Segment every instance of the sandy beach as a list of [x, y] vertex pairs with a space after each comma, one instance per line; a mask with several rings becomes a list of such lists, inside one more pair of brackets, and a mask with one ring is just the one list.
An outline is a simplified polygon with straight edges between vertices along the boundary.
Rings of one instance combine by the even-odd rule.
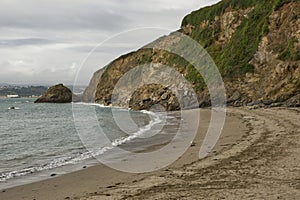
[[0, 199], [6, 200], [33, 199], [39, 200], [56, 199], [160, 199], [300, 199], [300, 109], [294, 108], [281, 108], [250, 110], [246, 108], [229, 108], [224, 129], [218, 143], [208, 157], [201, 160], [198, 159], [199, 150], [210, 121], [210, 110], [205, 109], [201, 111], [200, 127], [194, 142], [184, 155], [170, 166], [155, 172], [140, 174], [132, 174], [120, 172], [109, 168], [101, 164], [75, 172], [59, 176], [43, 181], [4, 190], [0, 192]]

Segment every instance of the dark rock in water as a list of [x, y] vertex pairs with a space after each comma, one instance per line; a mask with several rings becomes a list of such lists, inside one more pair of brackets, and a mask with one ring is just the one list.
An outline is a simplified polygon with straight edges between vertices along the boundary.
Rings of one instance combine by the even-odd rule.
[[57, 175], [56, 174], [52, 174], [49, 176], [53, 177]]
[[59, 84], [49, 88], [42, 96], [35, 101], [35, 103], [68, 103], [72, 102], [72, 98], [74, 102], [79, 100], [77, 96], [73, 94], [71, 90], [63, 85], [64, 84]]

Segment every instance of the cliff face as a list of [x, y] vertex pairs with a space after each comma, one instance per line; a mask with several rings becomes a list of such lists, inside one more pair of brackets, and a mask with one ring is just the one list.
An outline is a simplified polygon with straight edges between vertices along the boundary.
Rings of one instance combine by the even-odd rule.
[[105, 67], [95, 72], [92, 78], [89, 83], [88, 87], [85, 90], [83, 94], [82, 100], [85, 102], [94, 102], [95, 100], [95, 95], [98, 83], [101, 78], [102, 75], [106, 68]]
[[[190, 37], [202, 45], [212, 57], [223, 77], [226, 86], [228, 103], [232, 105], [277, 105], [300, 106], [300, 0], [272, 0], [266, 1], [250, 0], [246, 1], [232, 0], [224, 0], [218, 4], [195, 11], [184, 18], [180, 32]], [[88, 89], [86, 90], [84, 99], [90, 101], [94, 93], [96, 103], [111, 104], [113, 91], [118, 81], [129, 71], [138, 65], [150, 63], [157, 63], [169, 66], [173, 68], [187, 79], [196, 92], [200, 106], [206, 106], [210, 104], [209, 93], [201, 76], [187, 61], [176, 55], [164, 51], [149, 49], [141, 49], [135, 52], [122, 56], [111, 63], [102, 71], [95, 74]], [[164, 87], [157, 85], [146, 85], [138, 89], [133, 95], [122, 99], [123, 102], [118, 102], [116, 106], [131, 107], [135, 109], [149, 109], [152, 105], [160, 104], [168, 110], [178, 110], [178, 101], [164, 101], [153, 91], [159, 91]], [[171, 37], [163, 37], [154, 42], [174, 42], [167, 39]], [[166, 91], [168, 98], [174, 97]], [[125, 86], [122, 91], [127, 91]]]
[[[254, 66], [253, 72], [249, 72], [233, 81], [226, 81], [228, 94], [232, 94], [237, 91], [240, 95], [239, 101], [234, 102], [240, 104], [252, 102], [277, 102], [287, 104], [288, 106], [295, 105], [295, 106], [299, 105], [300, 81], [300, 18], [298, 19], [300, 12], [300, 4], [292, 1], [291, 3], [285, 4], [269, 16], [268, 25], [268, 33], [262, 37], [259, 43], [258, 48], [253, 57], [248, 63]], [[293, 104], [289, 99], [293, 97]], [[298, 103], [295, 101], [298, 97]]]

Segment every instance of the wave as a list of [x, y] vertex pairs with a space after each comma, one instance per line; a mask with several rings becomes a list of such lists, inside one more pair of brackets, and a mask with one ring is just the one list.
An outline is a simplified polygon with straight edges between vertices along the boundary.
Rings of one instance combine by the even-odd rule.
[[8, 110], [20, 110], [20, 108], [18, 107], [9, 107]]
[[129, 108], [127, 108], [115, 106], [106, 106], [102, 104], [94, 103], [79, 102], [76, 102], [72, 104], [79, 105], [94, 106], [95, 106], [103, 108], [108, 108], [121, 110], [125, 111], [132, 110]]
[[[149, 111], [143, 110], [141, 111], [137, 111], [149, 115], [151, 120], [148, 124], [143, 127], [139, 128], [135, 133], [129, 136], [125, 137], [118, 138], [112, 141], [110, 145], [97, 149], [93, 149], [92, 153], [90, 151], [78, 153], [77, 155], [59, 158], [52, 161], [50, 163], [39, 166], [30, 167], [18, 170], [7, 172], [0, 174], [0, 183], [16, 177], [24, 176], [38, 172], [54, 169], [60, 167], [67, 165], [71, 165], [78, 164], [83, 161], [103, 154], [109, 150], [132, 140], [141, 136], [151, 130], [153, 126], [154, 126], [162, 122], [165, 116]], [[110, 107], [99, 104], [89, 103], [75, 103], [77, 104], [91, 106], [97, 106], [105, 108], [112, 108]], [[113, 107], [120, 110], [129, 110], [129, 109]]]

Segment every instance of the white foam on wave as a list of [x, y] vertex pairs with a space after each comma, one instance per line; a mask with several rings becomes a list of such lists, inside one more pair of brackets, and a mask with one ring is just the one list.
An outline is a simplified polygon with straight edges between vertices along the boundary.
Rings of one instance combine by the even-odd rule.
[[8, 110], [20, 110], [20, 108], [18, 107], [9, 107]]
[[94, 103], [77, 102], [75, 103], [72, 104], [80, 105], [95, 106], [103, 108], [112, 108], [122, 110], [127, 110], [125, 111], [131, 110], [126, 108], [114, 106], [106, 106], [102, 104]]
[[[25, 168], [26, 169], [17, 170], [0, 174], [0, 182], [3, 182], [13, 178], [23, 176], [37, 172], [54, 169], [54, 168], [61, 167], [67, 165], [77, 164], [84, 160], [86, 160], [103, 154], [109, 150], [139, 137], [151, 130], [152, 127], [164, 121], [162, 118], [166, 119], [166, 116], [155, 113], [150, 111], [143, 110], [141, 111], [137, 111], [149, 115], [151, 120], [146, 126], [139, 128], [139, 130], [130, 136], [118, 138], [112, 141], [111, 145], [102, 147], [103, 148], [96, 149], [91, 152], [88, 151], [72, 157], [64, 157], [56, 159], [49, 163], [42, 166]], [[75, 104], [91, 106], [96, 106], [104, 108], [112, 108], [109, 106], [105, 106], [100, 104], [92, 103], [77, 103]], [[113, 107], [114, 109], [125, 110], [127, 111], [131, 109]]]

